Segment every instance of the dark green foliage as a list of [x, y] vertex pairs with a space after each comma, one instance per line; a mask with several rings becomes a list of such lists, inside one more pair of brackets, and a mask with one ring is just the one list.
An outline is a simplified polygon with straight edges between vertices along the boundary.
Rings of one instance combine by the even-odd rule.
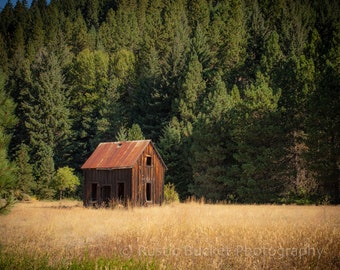
[[307, 156], [308, 161], [312, 170], [316, 172], [316, 178], [321, 188], [319, 194], [328, 198], [332, 203], [340, 203], [340, 184], [339, 165], [340, 142], [339, 138], [340, 116], [340, 97], [339, 93], [340, 87], [340, 23], [334, 31], [334, 36], [332, 40], [326, 62], [323, 62], [323, 70], [321, 70], [321, 78], [312, 96], [309, 100], [308, 109], [307, 128], [309, 136], [307, 142], [309, 149]]
[[283, 191], [284, 185], [284, 178], [282, 174], [281, 161], [285, 155], [284, 149], [282, 129], [280, 123], [278, 107], [278, 101], [280, 97], [280, 92], [275, 93], [268, 85], [261, 74], [258, 74], [255, 83], [245, 90], [243, 99], [237, 109], [237, 122], [232, 132], [232, 138], [236, 145], [236, 149], [234, 154], [234, 158], [237, 162], [233, 169], [237, 171], [236, 179], [237, 183], [235, 187], [236, 194], [240, 201], [245, 202], [255, 202], [262, 203], [275, 201], [277, 195]]
[[216, 201], [225, 199], [228, 193], [228, 184], [225, 183], [226, 179], [227, 169], [233, 162], [232, 153], [232, 143], [230, 135], [231, 129], [231, 120], [229, 116], [238, 101], [238, 95], [228, 95], [225, 86], [220, 77], [217, 77], [212, 88], [210, 93], [206, 97], [203, 103], [202, 112], [199, 116], [194, 126], [193, 135], [193, 140], [191, 148], [191, 164], [193, 171], [193, 182], [190, 186], [190, 190], [195, 196], [204, 197], [209, 200]]
[[34, 190], [35, 190], [35, 183], [33, 175], [33, 167], [29, 162], [30, 157], [29, 156], [29, 149], [27, 145], [23, 144], [21, 144], [19, 149], [16, 154], [16, 158], [15, 160], [17, 167], [16, 177], [17, 177], [15, 192], [15, 195], [17, 199], [24, 199], [28, 195], [32, 195]]
[[[120, 0], [50, 1], [40, 0], [27, 7], [27, 1], [18, 1], [14, 7], [9, 1], [0, 14], [0, 66], [8, 78], [4, 88], [17, 105], [15, 112], [19, 122], [13, 130], [2, 131], [6, 142], [3, 159], [8, 161], [5, 166], [12, 166], [15, 159], [18, 166], [18, 192], [47, 197], [56, 192], [51, 184], [56, 168], [70, 166], [80, 173], [80, 167], [98, 143], [104, 141], [150, 138], [157, 144], [168, 167], [165, 181], [174, 183], [181, 200], [192, 195], [205, 197], [210, 200], [235, 200], [242, 202], [313, 201], [326, 199], [335, 203], [339, 202], [339, 28], [339, 0], [316, 1], [271, 1], [227, 0], [219, 1], [197, 0], [154, 1]], [[37, 185], [31, 185], [31, 173]], [[1, 120], [10, 118], [1, 114]]]
[[37, 183], [36, 191], [40, 197], [49, 197], [52, 193], [49, 186], [53, 177], [55, 163], [59, 164], [63, 158], [63, 149], [66, 139], [69, 134], [69, 113], [66, 95], [64, 87], [64, 79], [62, 74], [60, 58], [52, 52], [48, 52], [44, 47], [36, 56], [31, 69], [31, 84], [24, 97], [25, 99], [22, 104], [26, 119], [25, 124], [29, 137], [29, 141], [31, 149], [31, 162], [34, 163], [34, 173]]
[[6, 78], [4, 74], [0, 68], [0, 214], [6, 212], [13, 202], [13, 192], [15, 185], [15, 175], [16, 167], [14, 163], [9, 160], [8, 153], [8, 147], [11, 137], [11, 131], [13, 127], [16, 123], [17, 119], [14, 113], [15, 107], [16, 105], [5, 90], [4, 87]]
[[[72, 167], [79, 168], [84, 161], [89, 155], [91, 151], [95, 148], [98, 142], [96, 135], [98, 132], [102, 137], [110, 127], [113, 120], [107, 118], [111, 115], [105, 110], [113, 110], [113, 107], [103, 108], [104, 104], [114, 105], [112, 103], [115, 97], [108, 79], [109, 73], [109, 57], [107, 53], [100, 51], [93, 51], [86, 49], [77, 55], [70, 67], [68, 80], [70, 95], [70, 103], [71, 111], [70, 116], [73, 120], [72, 125], [72, 141], [71, 150], [73, 162]], [[113, 133], [110, 137], [113, 138]]]
[[190, 158], [190, 137], [184, 134], [183, 128], [176, 117], [172, 117], [174, 118], [164, 127], [163, 132], [158, 145], [161, 154], [167, 166], [168, 170], [165, 177], [165, 183], [173, 183], [176, 187], [176, 189], [179, 194], [181, 200], [185, 200], [185, 199], [192, 194], [189, 190], [189, 186], [192, 181], [192, 170], [189, 162]]

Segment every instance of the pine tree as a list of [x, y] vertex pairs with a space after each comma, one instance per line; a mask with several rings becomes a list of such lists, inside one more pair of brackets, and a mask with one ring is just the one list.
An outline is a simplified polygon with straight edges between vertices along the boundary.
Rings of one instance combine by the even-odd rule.
[[45, 35], [44, 28], [43, 30], [44, 22], [42, 18], [41, 11], [38, 6], [39, 5], [33, 5], [33, 6], [29, 11], [30, 22], [28, 39], [27, 46], [27, 51], [28, 57], [31, 61], [32, 60], [36, 57], [35, 56], [44, 45]]
[[133, 124], [130, 129], [123, 126], [120, 128], [115, 137], [117, 141], [125, 141], [140, 140], [144, 140], [145, 138], [141, 129], [139, 125], [137, 124]]
[[192, 29], [195, 29], [199, 24], [200, 26], [204, 32], [208, 29], [210, 21], [210, 16], [209, 3], [205, 0], [192, 0], [194, 1], [190, 1], [190, 3], [188, 6], [188, 17], [189, 25], [190, 25]]
[[87, 1], [85, 8], [86, 8], [86, 12], [85, 10], [86, 15], [86, 19], [88, 27], [89, 28], [93, 26], [96, 30], [98, 28], [99, 24], [99, 1], [97, 0], [90, 0], [92, 1]]
[[27, 1], [26, 0], [24, 1], [17, 1], [15, 6], [14, 9], [14, 16], [17, 23], [23, 26], [23, 28], [25, 28], [27, 23], [28, 17]]
[[308, 171], [305, 155], [307, 152], [306, 142], [307, 134], [306, 126], [307, 108], [308, 101], [315, 90], [315, 86], [316, 73], [314, 59], [301, 54], [298, 58], [294, 56], [285, 61], [282, 69], [278, 72], [276, 76], [280, 76], [285, 75], [285, 77], [280, 79], [278, 85], [283, 90], [279, 101], [279, 105], [282, 112], [282, 118], [285, 129], [286, 135], [284, 139], [285, 143], [285, 149], [287, 149], [286, 158], [286, 164], [287, 172], [290, 176], [290, 185], [289, 189], [293, 188], [296, 197], [304, 197], [305, 200], [308, 195], [303, 183], [310, 186], [314, 186], [314, 180], [311, 172]]
[[53, 183], [52, 181], [55, 175], [55, 163], [53, 159], [54, 154], [51, 146], [47, 143], [41, 140], [37, 146], [35, 146], [35, 152], [32, 154], [36, 161], [33, 168], [35, 179], [36, 177], [35, 195], [40, 199], [51, 199], [55, 193], [55, 191], [53, 188]]
[[72, 41], [71, 39], [72, 51], [76, 54], [77, 54], [84, 50], [84, 49], [89, 48], [88, 31], [84, 18], [80, 10], [78, 9], [76, 18], [74, 22], [72, 24]]
[[190, 160], [192, 168], [193, 182], [189, 187], [189, 191], [193, 194], [199, 197], [203, 197], [208, 200], [217, 201], [226, 199], [228, 192], [226, 182], [227, 167], [232, 160], [232, 153], [230, 147], [231, 142], [230, 133], [230, 121], [228, 114], [235, 104], [227, 92], [226, 87], [221, 77], [217, 77], [209, 94], [205, 98], [202, 110], [194, 126], [192, 140], [191, 153], [192, 157]]
[[280, 177], [282, 170], [280, 162], [286, 153], [281, 152], [282, 146], [282, 129], [279, 121], [278, 106], [278, 101], [280, 97], [280, 92], [275, 93], [268, 85], [264, 78], [261, 74], [257, 74], [257, 81], [245, 90], [243, 100], [238, 110], [239, 117], [236, 125], [232, 132], [233, 140], [237, 146], [234, 157], [238, 164], [234, 169], [238, 175], [236, 190], [237, 195], [240, 201], [247, 202], [259, 202], [263, 203], [277, 200], [278, 195], [282, 192], [285, 182]]
[[11, 1], [7, 1], [7, 2], [0, 14], [0, 26], [1, 32], [2, 34], [6, 34], [13, 33], [13, 28], [15, 19], [14, 16], [14, 12], [13, 5]]
[[119, 2], [115, 17], [117, 25], [115, 36], [115, 40], [118, 49], [122, 48], [126, 48], [134, 51], [138, 49], [140, 41], [140, 36], [138, 23], [137, 18], [137, 8], [138, 8], [136, 0], [123, 0]]
[[5, 73], [9, 72], [8, 71], [8, 56], [6, 48], [6, 44], [3, 36], [0, 32], [0, 65]]
[[246, 21], [244, 0], [236, 0], [230, 1], [224, 0], [226, 1], [218, 1], [213, 7], [213, 18], [211, 22], [210, 35], [213, 50], [216, 50], [219, 70], [226, 74], [221, 76], [234, 84], [234, 79], [232, 75], [233, 70], [238, 68], [245, 62], [247, 40], [246, 39]]
[[[44, 24], [45, 30], [45, 41], [46, 47], [52, 47], [56, 48], [62, 44], [59, 43], [61, 34], [62, 33], [61, 28], [61, 24], [64, 23], [65, 18], [64, 18], [63, 14], [59, 9], [56, 3], [52, 2], [48, 7], [46, 11], [47, 14], [46, 19], [45, 26]], [[64, 35], [63, 33], [62, 36]]]
[[198, 113], [202, 104], [202, 100], [206, 90], [206, 86], [205, 82], [203, 78], [203, 72], [201, 63], [198, 60], [198, 56], [194, 51], [188, 64], [188, 70], [183, 83], [182, 88], [179, 93], [178, 108], [180, 119], [187, 130], [187, 131], [190, 136], [190, 127], [195, 121]]
[[140, 60], [138, 66], [138, 75], [136, 88], [133, 95], [134, 105], [132, 109], [132, 115], [134, 116], [135, 122], [140, 123], [146, 137], [156, 141], [168, 117], [171, 106], [171, 101], [165, 93], [165, 84], [162, 74], [162, 67], [159, 53], [154, 44], [144, 45], [148, 47], [143, 48], [140, 54]]
[[181, 200], [184, 200], [192, 194], [189, 191], [189, 185], [192, 184], [192, 172], [191, 167], [189, 163], [190, 155], [190, 139], [182, 134], [183, 133], [181, 125], [176, 117], [173, 117], [171, 121], [163, 128], [163, 132], [158, 144], [161, 155], [167, 165], [168, 170], [165, 177], [165, 183], [172, 183], [175, 185], [176, 189], [179, 194]]
[[128, 132], [126, 128], [127, 127], [122, 126], [118, 131], [115, 137], [115, 140], [118, 141], [125, 141], [129, 140], [127, 138], [127, 132]]
[[16, 179], [17, 177], [15, 193], [17, 199], [25, 199], [26, 197], [27, 196], [32, 195], [36, 187], [35, 188], [35, 183], [33, 175], [33, 168], [31, 164], [29, 162], [30, 157], [29, 156], [29, 148], [26, 144], [21, 144], [16, 154], [16, 158], [15, 161], [17, 166]]
[[109, 84], [108, 78], [109, 62], [109, 58], [107, 54], [101, 51], [96, 51], [92, 52], [88, 48], [77, 55], [71, 66], [68, 81], [71, 86], [70, 89], [70, 105], [72, 109], [71, 118], [73, 123], [72, 128], [72, 148], [70, 152], [73, 162], [71, 166], [75, 168], [79, 168], [91, 151], [95, 148], [98, 143], [98, 141], [96, 137], [98, 129], [96, 124], [101, 120], [104, 121], [100, 113], [101, 108], [108, 90]]
[[150, 25], [146, 28], [146, 38], [142, 48], [140, 68], [140, 75], [135, 97], [136, 103], [136, 114], [144, 117], [138, 121], [145, 133], [146, 137], [157, 140], [163, 128], [170, 120], [173, 107], [173, 101], [178, 97], [183, 79], [183, 70], [185, 70], [188, 53], [190, 49], [190, 31], [185, 10], [184, 1], [164, 3], [161, 1], [154, 1], [150, 8], [150, 12], [147, 12], [146, 18], [147, 22], [155, 21], [155, 28]]
[[141, 129], [139, 125], [137, 124], [133, 124], [129, 130], [128, 129], [127, 135], [127, 139], [130, 140], [144, 140], [145, 138]]
[[0, 213], [4, 213], [8, 210], [12, 203], [12, 194], [15, 187], [15, 175], [16, 167], [14, 163], [9, 160], [8, 155], [8, 147], [11, 137], [11, 130], [17, 122], [14, 112], [15, 108], [15, 104], [6, 92], [4, 88], [5, 86], [5, 76], [2, 70], [0, 70], [0, 196], [1, 200], [0, 205]]
[[176, 85], [181, 77], [181, 74], [186, 64], [189, 50], [190, 50], [190, 29], [188, 25], [188, 21], [185, 10], [184, 1], [181, 0], [177, 2], [170, 2], [165, 5], [164, 10], [164, 34], [163, 36], [167, 42], [163, 48], [162, 46], [162, 53], [164, 53], [164, 58], [165, 64], [163, 67], [163, 72], [167, 77], [170, 90], [177, 92], [177, 85]]
[[270, 77], [274, 85], [278, 85], [276, 84], [280, 79], [278, 76], [281, 67], [284, 63], [284, 56], [281, 49], [279, 42], [279, 36], [277, 32], [273, 31], [264, 41], [263, 53], [261, 57], [260, 64], [262, 70], [264, 75]]
[[106, 16], [106, 20], [100, 25], [98, 32], [98, 41], [101, 45], [102, 44], [106, 51], [110, 53], [116, 50], [117, 46], [115, 38], [116, 29], [117, 25], [115, 13], [114, 9], [110, 9], [107, 14]]
[[248, 22], [249, 28], [248, 32], [250, 36], [248, 41], [247, 54], [248, 55], [247, 62], [247, 68], [248, 68], [247, 72], [251, 77], [255, 76], [254, 72], [259, 68], [260, 64], [259, 62], [263, 53], [264, 43], [267, 38], [269, 31], [269, 27], [265, 21], [263, 12], [258, 1], [253, 1], [250, 9]]
[[[322, 60], [320, 75], [320, 79], [317, 83], [316, 89], [308, 101], [307, 126], [308, 135], [307, 142], [309, 149], [307, 156], [309, 167], [314, 173], [320, 188], [318, 193], [327, 201], [333, 203], [340, 203], [339, 157], [340, 147], [339, 133], [340, 119], [340, 101], [339, 96], [340, 74], [340, 26], [338, 22], [334, 28], [332, 37], [329, 48], [324, 48], [327, 52], [325, 57], [326, 61]], [[338, 11], [340, 8], [338, 4]]]
[[28, 131], [32, 150], [31, 154], [32, 160], [35, 164], [34, 173], [37, 179], [38, 187], [38, 195], [42, 197], [50, 196], [49, 185], [54, 173], [54, 162], [60, 164], [63, 159], [63, 147], [66, 139], [69, 134], [70, 125], [69, 120], [69, 112], [67, 108], [67, 101], [64, 90], [64, 79], [62, 74], [60, 61], [53, 52], [48, 53], [46, 49], [42, 49], [37, 55], [34, 63], [32, 66], [32, 85], [28, 92], [27, 98], [23, 105], [25, 112], [26, 120], [25, 125]]
[[209, 43], [207, 30], [204, 30], [200, 23], [198, 23], [194, 30], [193, 36], [191, 40], [191, 53], [195, 52], [197, 54], [198, 60], [202, 65], [202, 73], [203, 79], [207, 84], [209, 86], [217, 72], [217, 68], [216, 63], [217, 63], [216, 54], [212, 49]]

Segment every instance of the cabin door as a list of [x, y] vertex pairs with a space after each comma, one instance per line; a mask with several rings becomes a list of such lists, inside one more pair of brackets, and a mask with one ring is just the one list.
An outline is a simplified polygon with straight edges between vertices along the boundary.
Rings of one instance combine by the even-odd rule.
[[98, 198], [97, 196], [98, 192], [97, 194], [98, 184], [96, 183], [92, 183], [91, 188], [91, 200], [92, 202], [96, 202]]
[[101, 197], [104, 203], [105, 202], [107, 205], [110, 202], [111, 198], [111, 186], [103, 186], [101, 189]]
[[125, 195], [125, 191], [124, 182], [121, 182], [117, 183], [117, 196], [118, 200], [124, 200]]

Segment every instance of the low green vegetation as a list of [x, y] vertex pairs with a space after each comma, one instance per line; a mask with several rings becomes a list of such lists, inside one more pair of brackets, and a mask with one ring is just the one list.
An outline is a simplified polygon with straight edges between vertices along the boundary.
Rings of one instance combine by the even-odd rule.
[[39, 256], [35, 256], [31, 254], [25, 254], [4, 252], [0, 251], [0, 269], [7, 270], [17, 269], [38, 270], [91, 270], [95, 269], [102, 270], [124, 269], [126, 270], [141, 269], [146, 269], [151, 270], [156, 269], [160, 269], [159, 265], [151, 260], [145, 261], [128, 258], [119, 257], [105, 258], [88, 258], [85, 253], [84, 258], [74, 259], [70, 261], [65, 261], [61, 258], [57, 261], [51, 264], [48, 255]]
[[179, 203], [179, 194], [176, 192], [174, 184], [170, 183], [169, 183], [164, 186], [164, 203], [168, 204], [175, 203]]

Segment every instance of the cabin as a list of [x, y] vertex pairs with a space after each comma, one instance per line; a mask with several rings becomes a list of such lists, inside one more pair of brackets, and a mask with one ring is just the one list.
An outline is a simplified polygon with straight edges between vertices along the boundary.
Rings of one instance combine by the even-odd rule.
[[129, 201], [132, 205], [141, 206], [158, 204], [162, 204], [164, 192], [164, 178], [167, 168], [159, 153], [155, 147], [151, 140], [137, 140], [133, 141], [107, 142], [100, 143], [81, 168], [84, 176], [83, 199], [84, 206], [96, 206], [105, 203], [107, 204], [112, 201], [119, 201], [122, 203]]

